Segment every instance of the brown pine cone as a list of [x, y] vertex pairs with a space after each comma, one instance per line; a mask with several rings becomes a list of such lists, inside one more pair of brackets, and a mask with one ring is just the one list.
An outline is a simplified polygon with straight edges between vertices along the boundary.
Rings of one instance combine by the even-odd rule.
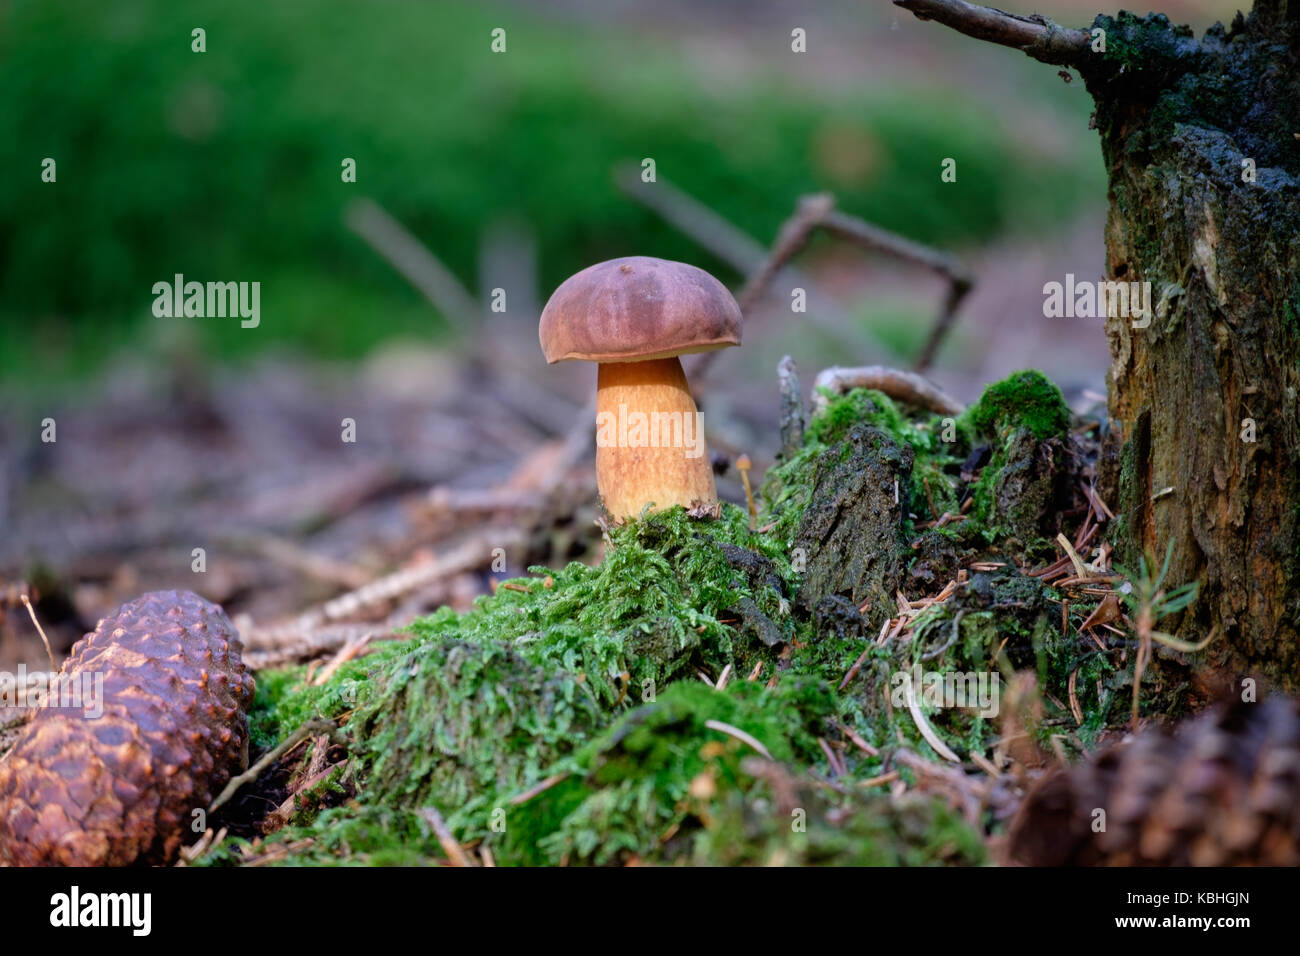
[[1010, 827], [1007, 850], [1011, 862], [1033, 865], [1198, 866], [1251, 865], [1300, 866], [1300, 705], [1276, 696], [1259, 703], [1238, 703], [1197, 716], [1173, 735], [1165, 727], [1144, 731], [1130, 742], [1106, 750], [1090, 763], [1051, 774], [1030, 791]]
[[191, 592], [152, 592], [122, 606], [76, 644], [60, 672], [60, 684], [83, 687], [84, 675], [102, 675], [102, 716], [86, 715], [83, 709], [39, 707], [9, 754], [0, 761], [0, 865], [112, 865], [172, 860], [191, 828], [193, 810], [206, 808], [232, 775], [247, 765], [247, 709], [253, 697], [254, 681], [241, 659], [242, 647], [236, 630], [221, 609]]

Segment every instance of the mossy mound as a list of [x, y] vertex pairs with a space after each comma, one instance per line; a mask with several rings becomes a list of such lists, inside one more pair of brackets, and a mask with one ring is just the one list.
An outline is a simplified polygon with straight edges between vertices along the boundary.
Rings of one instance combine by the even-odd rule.
[[1070, 415], [1060, 389], [1040, 372], [1033, 370], [1023, 370], [986, 388], [980, 400], [968, 410], [969, 422], [980, 433], [995, 435], [1006, 430], [1027, 429], [1036, 439], [1063, 438], [1069, 429]]
[[[980, 830], [931, 800], [862, 799], [851, 784], [882, 773], [894, 747], [939, 760], [932, 738], [958, 754], [987, 752], [999, 735], [997, 716], [982, 703], [898, 698], [899, 674], [981, 673], [998, 682], [1017, 670], [1034, 670], [1047, 697], [1062, 700], [1073, 673], [1080, 698], [1108, 713], [1115, 676], [1108, 657], [1092, 654], [1074, 629], [1089, 608], [1070, 607], [1063, 632], [1055, 593], [1005, 559], [1000, 577], [974, 576], [945, 602], [929, 606], [893, 643], [876, 640], [887, 608], [859, 602], [846, 586], [806, 607], [808, 516], [842, 491], [850, 476], [825, 480], [855, 454], [893, 468], [887, 494], [880, 474], [865, 507], [897, 509], [890, 535], [855, 544], [897, 570], [924, 560], [935, 592], [973, 558], [996, 556], [1005, 532], [978, 520], [987, 472], [1021, 435], [1057, 444], [1069, 438], [1057, 414], [1060, 395], [1021, 375], [959, 418], [910, 417], [884, 395], [860, 390], [832, 400], [810, 424], [803, 449], [768, 474], [756, 531], [744, 510], [726, 504], [717, 520], [695, 520], [679, 508], [610, 529], [602, 564], [530, 569], [532, 576], [505, 583], [463, 615], [445, 609], [412, 625], [410, 639], [343, 667], [325, 688], [302, 688], [297, 670], [262, 676], [254, 718], [255, 739], [264, 745], [315, 714], [339, 718], [352, 742], [347, 773], [330, 781], [332, 800], [313, 801], [270, 840], [297, 848], [288, 862], [433, 862], [445, 855], [431, 820], [440, 817], [459, 843], [504, 864], [843, 862], [925, 863], [982, 861]], [[1012, 393], [1030, 395], [1031, 423], [1016, 420]], [[790, 788], [798, 791], [804, 829], [791, 829]], [[948, 526], [922, 528], [964, 506], [971, 515]], [[1042, 440], [1035, 429], [1044, 421], [1056, 430]], [[992, 446], [980, 473], [980, 442]]]
[[507, 641], [532, 665], [580, 674], [597, 703], [605, 708], [640, 699], [685, 674], [694, 681], [697, 670], [715, 678], [729, 665], [737, 671], [771, 655], [769, 645], [754, 639], [739, 606], [762, 615], [784, 642], [796, 636], [798, 625], [790, 615], [789, 596], [796, 580], [786, 549], [777, 538], [748, 530], [748, 514], [733, 506], [725, 506], [719, 521], [696, 521], [679, 508], [611, 529], [604, 561], [595, 568], [575, 562], [556, 572], [542, 567], [530, 569], [537, 576], [504, 583], [493, 596], [481, 598], [467, 615], [445, 609], [412, 625], [412, 633], [425, 640]]
[[603, 724], [600, 709], [585, 683], [570, 671], [531, 664], [506, 641], [432, 641], [421, 642], [391, 667], [383, 691], [357, 714], [352, 723], [369, 759], [368, 792], [374, 800], [386, 806], [416, 810], [430, 806], [465, 817], [473, 814], [483, 799], [495, 792], [521, 789], [598, 729]]

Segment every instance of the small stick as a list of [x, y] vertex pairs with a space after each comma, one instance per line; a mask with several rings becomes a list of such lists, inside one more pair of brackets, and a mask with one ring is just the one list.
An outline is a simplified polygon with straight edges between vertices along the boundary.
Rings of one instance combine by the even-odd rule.
[[1076, 722], [1076, 726], [1082, 726], [1084, 719], [1076, 691], [1077, 677], [1079, 669], [1077, 665], [1070, 673], [1068, 680], [1068, 696], [1071, 712]]
[[[868, 645], [856, 660], [842, 680], [837, 690], [843, 691], [848, 685], [857, 675], [861, 667], [865, 662], [874, 645]], [[883, 638], [890, 621], [886, 620], [879, 637]]]
[[865, 753], [873, 757], [879, 757], [879, 750], [867, 742], [855, 731], [850, 727], [842, 723], [837, 721], [838, 729], [857, 747]]
[[890, 772], [858, 782], [858, 786], [862, 788], [868, 788], [890, 783], [900, 778], [900, 771], [890, 771]]
[[483, 315], [484, 309], [460, 283], [453, 273], [424, 246], [415, 236], [374, 201], [365, 198], [354, 200], [345, 211], [345, 223], [429, 300], [436, 310], [448, 318], [467, 325], [474, 323]]
[[735, 462], [735, 467], [740, 471], [746, 495], [750, 518], [749, 526], [751, 531], [755, 530], [757, 511], [748, 474], [753, 464], [748, 456], [742, 454]]
[[998, 767], [977, 751], [972, 750], [969, 754], [972, 761], [989, 775], [995, 778], [1000, 778], [1002, 774]]
[[728, 735], [746, 744], [770, 760], [774, 759], [766, 747], [753, 736], [738, 728], [718, 720], [710, 719], [705, 722], [706, 727]]
[[929, 367], [955, 319], [957, 310], [974, 284], [973, 277], [956, 258], [890, 232], [863, 220], [837, 211], [829, 211], [820, 224], [832, 236], [870, 250], [877, 250], [900, 259], [918, 264], [943, 276], [949, 283], [948, 292], [925, 345], [914, 366], [916, 371], [923, 371]]
[[23, 593], [21, 596], [21, 601], [26, 608], [43, 642], [46, 649], [51, 671], [57, 671], [50, 643], [35, 614], [34, 609], [27, 594]]
[[818, 737], [817, 740], [821, 749], [826, 756], [830, 767], [831, 776], [838, 776], [843, 774], [839, 760], [823, 737]]
[[557, 785], [569, 776], [569, 772], [563, 772], [548, 777], [522, 793], [511, 798], [508, 802], [510, 806], [517, 806], [527, 802], [549, 789]]
[[720, 691], [724, 689], [732, 670], [732, 664], [729, 662], [724, 668], [718, 679], [716, 686], [716, 690]]
[[[759, 300], [769, 283], [779, 275], [784, 276], [790, 286], [808, 289], [809, 310], [805, 315], [808, 321], [817, 324], [844, 348], [857, 348], [862, 343], [850, 329], [847, 314], [834, 298], [821, 292], [813, 280], [787, 263], [807, 243], [808, 235], [789, 248], [781, 248], [782, 239], [801, 216], [798, 210], [781, 230], [776, 246], [770, 252], [758, 241], [660, 176], [652, 187], [641, 182], [639, 166], [628, 162], [614, 169], [616, 183], [621, 190], [700, 243], [741, 273], [753, 276], [737, 296], [742, 315], [748, 320], [751, 307]], [[690, 375], [699, 387], [720, 350], [703, 353], [690, 370]]]
[[960, 763], [960, 759], [938, 736], [922, 714], [912, 683], [909, 679], [904, 685], [907, 706], [915, 723], [925, 739], [938, 754], [946, 759], [956, 763]]
[[328, 682], [331, 678], [343, 664], [355, 658], [362, 649], [371, 641], [374, 636], [373, 632], [368, 632], [362, 636], [346, 643], [320, 671], [310, 683], [314, 686], [321, 686]]
[[426, 807], [420, 810], [420, 814], [433, 828], [440, 844], [453, 865], [459, 867], [470, 867], [474, 865], [451, 833], [440, 813], [434, 807]]
[[1066, 552], [1075, 569], [1077, 576], [1082, 579], [1088, 579], [1088, 573], [1085, 565], [1073, 546], [1063, 533], [1058, 535], [1056, 540]]
[[231, 779], [221, 793], [206, 811], [209, 816], [228, 801], [244, 784], [256, 780], [264, 770], [275, 762], [285, 753], [309, 736], [335, 730], [337, 726], [333, 721], [314, 719], [308, 721], [260, 759], [245, 772]]

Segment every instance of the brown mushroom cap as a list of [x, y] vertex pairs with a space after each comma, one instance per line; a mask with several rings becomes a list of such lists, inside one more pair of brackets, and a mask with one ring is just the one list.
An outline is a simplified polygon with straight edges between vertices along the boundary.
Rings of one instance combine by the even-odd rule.
[[738, 305], [727, 289], [707, 272], [687, 264], [636, 255], [595, 264], [570, 277], [556, 289], [543, 310], [539, 326], [539, 339], [548, 363], [578, 359], [605, 363], [646, 361], [740, 345], [742, 318]]

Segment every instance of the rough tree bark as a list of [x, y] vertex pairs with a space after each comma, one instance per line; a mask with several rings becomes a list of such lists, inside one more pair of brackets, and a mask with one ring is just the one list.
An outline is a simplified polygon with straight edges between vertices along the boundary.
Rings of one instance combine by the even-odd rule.
[[1106, 470], [1119, 505], [1121, 555], [1130, 564], [1143, 552], [1161, 559], [1172, 541], [1170, 584], [1200, 580], [1201, 597], [1176, 625], [1180, 636], [1193, 641], [1218, 632], [1205, 654], [1229, 676], [1262, 678], [1288, 691], [1300, 690], [1300, 206], [1300, 0], [1257, 0], [1251, 15], [1211, 28], [1200, 40], [1162, 15], [1099, 15], [1088, 30], [1064, 29], [1039, 16], [1016, 16], [954, 0], [894, 0], [899, 6], [973, 36], [1020, 49], [1039, 61], [1078, 69], [1097, 105], [1096, 120], [1109, 179], [1105, 279], [1117, 282], [1150, 282], [1154, 312], [1149, 325], [1118, 315], [1105, 320], [1113, 363], [1108, 376], [1112, 427]]

